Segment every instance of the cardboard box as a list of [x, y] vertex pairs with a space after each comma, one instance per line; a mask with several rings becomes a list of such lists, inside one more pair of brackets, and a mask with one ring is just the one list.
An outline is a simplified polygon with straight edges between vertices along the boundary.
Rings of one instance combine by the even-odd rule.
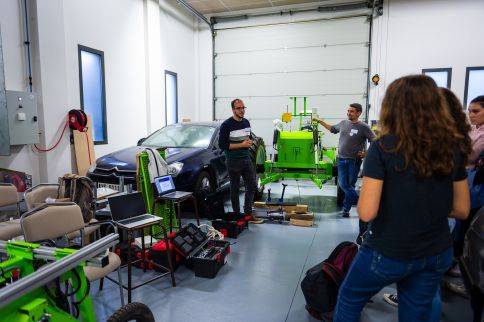
[[303, 214], [297, 213], [296, 214], [292, 213], [290, 219], [290, 224], [298, 226], [309, 227], [313, 226], [314, 217], [314, 213], [307, 213]]

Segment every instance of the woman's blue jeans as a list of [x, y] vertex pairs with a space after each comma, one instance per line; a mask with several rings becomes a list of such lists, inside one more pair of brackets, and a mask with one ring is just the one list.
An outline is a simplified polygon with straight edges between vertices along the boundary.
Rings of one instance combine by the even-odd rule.
[[453, 256], [451, 247], [438, 255], [416, 260], [404, 261], [389, 258], [366, 246], [362, 246], [355, 259], [340, 289], [334, 317], [334, 322], [358, 322], [363, 308], [372, 296], [379, 292], [382, 288], [393, 283], [397, 283], [398, 299], [398, 313], [399, 321], [424, 322], [431, 322], [432, 304], [437, 292], [441, 278], [451, 265]]

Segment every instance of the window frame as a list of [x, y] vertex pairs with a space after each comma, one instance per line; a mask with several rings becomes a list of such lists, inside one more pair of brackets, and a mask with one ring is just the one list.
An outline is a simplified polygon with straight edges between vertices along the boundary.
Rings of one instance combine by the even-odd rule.
[[470, 73], [471, 71], [480, 70], [484, 71], [484, 66], [475, 66], [473, 67], [466, 67], [466, 76], [465, 80], [464, 97], [464, 109], [467, 109], [468, 104], [467, 99], [468, 101], [468, 93], [469, 79]]
[[448, 68], [436, 68], [422, 69], [422, 74], [426, 75], [424, 74], [431, 72], [447, 72], [447, 84], [446, 88], [449, 89], [451, 88], [452, 70], [452, 68], [450, 67]]
[[165, 95], [165, 126], [169, 125], [168, 122], [168, 117], [167, 98], [167, 84], [166, 86], [167, 75], [170, 75], [175, 77], [176, 83], [176, 88], [175, 95], [176, 103], [175, 116], [176, 122], [174, 123], [178, 123], [178, 78], [177, 73], [167, 70], [165, 70], [164, 73], [165, 78], [164, 81], [165, 87], [164, 85]]
[[[101, 61], [102, 93], [102, 106], [103, 122], [102, 127], [104, 140], [100, 141], [93, 140], [94, 145], [108, 144], [107, 122], [106, 101], [105, 78], [104, 53], [104, 52], [99, 50], [78, 44], [78, 56], [79, 78], [80, 98], [80, 102], [81, 110], [85, 111], [84, 110], [84, 98], [82, 70], [82, 63], [81, 54], [83, 51], [98, 55]], [[91, 121], [94, 122], [94, 120]]]

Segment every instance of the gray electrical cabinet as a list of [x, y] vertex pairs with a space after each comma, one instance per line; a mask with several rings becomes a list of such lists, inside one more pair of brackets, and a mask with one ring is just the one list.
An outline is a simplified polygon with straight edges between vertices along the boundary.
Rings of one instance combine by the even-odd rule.
[[38, 125], [37, 102], [35, 94], [27, 92], [10, 91], [6, 91], [8, 117], [10, 141], [10, 145], [18, 145], [39, 143], [39, 130]]

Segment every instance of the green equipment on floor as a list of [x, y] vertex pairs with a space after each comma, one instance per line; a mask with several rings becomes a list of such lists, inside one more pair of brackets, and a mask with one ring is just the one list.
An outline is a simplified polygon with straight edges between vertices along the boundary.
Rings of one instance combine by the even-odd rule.
[[[153, 185], [151, 182], [148, 168], [149, 160], [147, 151], [143, 151], [137, 155], [137, 187], [142, 193], [145, 201], [145, 205], [148, 213], [155, 215], [162, 218], [163, 227], [169, 227], [170, 219], [170, 215], [172, 218], [172, 222], [175, 228], [177, 228], [177, 221], [174, 203], [171, 201], [167, 201], [164, 203], [155, 203], [155, 194]], [[161, 228], [157, 227], [152, 227], [152, 234], [157, 235], [162, 233]], [[155, 150], [158, 151], [163, 159], [165, 159], [165, 151], [162, 147]]]
[[[105, 250], [118, 242], [119, 234], [111, 234], [78, 250], [48, 247], [33, 243], [0, 241], [0, 252], [8, 259], [0, 263], [0, 321], [14, 321], [18, 322], [37, 321], [54, 321], [58, 322], [71, 321], [77, 321], [77, 317], [68, 313], [73, 311], [85, 322], [96, 321], [91, 298], [89, 292], [89, 283], [84, 274], [83, 265], [106, 265], [108, 260]], [[71, 283], [72, 289], [68, 289], [68, 294], [60, 289], [67, 280]]]
[[293, 113], [286, 112], [282, 116], [282, 121], [276, 120], [273, 141], [273, 152], [271, 160], [266, 160], [265, 165], [265, 173], [261, 175], [260, 185], [264, 185], [286, 178], [298, 179], [303, 178], [312, 180], [320, 189], [327, 180], [333, 179], [333, 169], [336, 165], [336, 147], [326, 148], [321, 146], [321, 142], [322, 132], [318, 131], [318, 122], [312, 122], [313, 113], [307, 111], [307, 98], [302, 96], [304, 107], [303, 112], [297, 113], [297, 97], [290, 97], [293, 102], [294, 109]]

